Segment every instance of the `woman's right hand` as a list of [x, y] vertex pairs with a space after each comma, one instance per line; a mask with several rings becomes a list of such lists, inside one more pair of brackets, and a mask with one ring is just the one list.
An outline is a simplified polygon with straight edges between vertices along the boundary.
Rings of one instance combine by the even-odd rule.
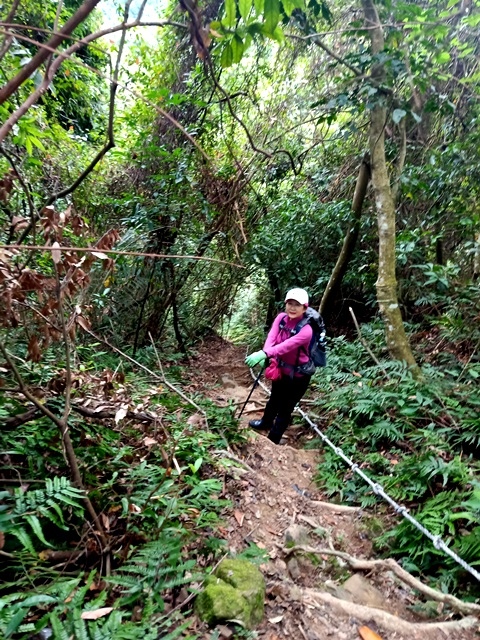
[[258, 364], [260, 364], [263, 366], [267, 358], [267, 356], [263, 350], [260, 350], [246, 357], [245, 362], [249, 367], [253, 367]]

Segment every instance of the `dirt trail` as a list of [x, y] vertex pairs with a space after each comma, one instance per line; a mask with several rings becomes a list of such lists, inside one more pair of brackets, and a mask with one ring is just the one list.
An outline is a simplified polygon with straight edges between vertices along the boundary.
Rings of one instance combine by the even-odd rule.
[[[336, 505], [325, 506], [326, 499], [315, 486], [314, 479], [317, 463], [323, 451], [299, 448], [314, 435], [307, 427], [291, 426], [286, 433], [287, 444], [278, 446], [248, 428], [248, 420], [261, 417], [266, 400], [266, 393], [260, 387], [254, 391], [241, 420], [241, 428], [248, 429], [249, 441], [242, 449], [230, 452], [243, 462], [243, 470], [228, 477], [225, 486], [225, 495], [235, 505], [223, 531], [231, 553], [244, 551], [252, 543], [265, 550], [270, 559], [261, 568], [267, 583], [265, 619], [257, 630], [258, 636], [267, 640], [293, 639], [306, 640], [359, 640], [399, 640], [434, 639], [471, 640], [478, 638], [479, 620], [473, 628], [459, 630], [434, 628], [435, 623], [448, 621], [448, 625], [458, 623], [459, 616], [442, 616], [442, 604], [429, 604], [437, 617], [431, 618], [413, 611], [426, 601], [388, 572], [374, 574], [358, 573], [353, 581], [362, 580], [361, 584], [352, 585], [353, 596], [341, 586], [348, 577], [355, 574], [346, 563], [327, 554], [289, 554], [285, 540], [290, 534], [301, 535], [303, 527], [308, 533], [307, 544], [311, 547], [342, 551], [358, 558], [372, 559], [372, 546], [367, 515], [359, 510], [337, 510]], [[193, 365], [197, 373], [196, 383], [220, 406], [232, 400], [242, 407], [253, 383], [249, 370], [243, 363], [246, 351], [215, 336], [201, 347]], [[203, 630], [203, 638], [228, 638], [231, 632], [226, 625], [214, 631]], [[421, 624], [417, 629], [402, 627], [402, 622]], [[379, 635], [361, 636], [361, 627]], [[368, 603], [371, 608], [357, 607]], [[327, 596], [317, 597], [318, 592]]]

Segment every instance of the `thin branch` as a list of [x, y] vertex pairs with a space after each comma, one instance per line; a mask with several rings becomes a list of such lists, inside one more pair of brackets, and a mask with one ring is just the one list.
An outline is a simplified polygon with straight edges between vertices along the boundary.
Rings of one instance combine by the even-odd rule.
[[61, 285], [57, 261], [55, 259], [54, 263], [56, 286], [56, 291], [58, 303], [58, 316], [60, 321], [60, 325], [63, 338], [65, 354], [65, 401], [62, 421], [65, 433], [68, 433], [68, 419], [70, 411], [70, 404], [72, 384], [70, 349], [70, 341], [66, 325], [63, 304], [62, 286]]
[[[170, 254], [162, 254], [106, 249], [100, 249], [93, 247], [76, 247], [60, 246], [55, 248], [56, 251], [69, 251], [93, 253], [136, 256], [153, 258], [176, 259], [181, 259], [214, 262], [245, 269], [245, 266], [227, 261], [218, 259], [201, 256]], [[47, 251], [51, 252], [53, 247], [46, 245], [27, 245], [15, 244], [13, 245], [0, 245], [0, 249], [10, 250]]]
[[363, 338], [360, 327], [357, 320], [353, 310], [350, 306], [349, 311], [351, 315], [357, 331], [358, 336], [360, 341], [374, 361], [376, 365], [380, 367], [382, 371], [387, 378], [389, 377], [385, 369], [381, 365], [381, 364], [375, 355], [370, 348], [366, 340]]
[[[97, 154], [90, 163], [70, 186], [52, 195], [47, 201], [45, 206], [50, 205], [58, 199], [62, 198], [76, 190], [79, 185], [84, 181], [111, 148], [115, 147], [114, 132], [115, 98], [118, 86], [118, 81], [120, 69], [120, 65], [126, 38], [126, 30], [122, 29], [114, 73], [110, 86], [110, 95], [106, 142], [103, 148]], [[132, 0], [128, 0], [125, 7], [124, 20], [122, 24], [126, 25], [128, 18], [128, 13]]]
[[151, 333], [149, 331], [149, 336], [154, 350], [161, 373], [161, 378], [165, 385], [195, 407], [204, 417], [206, 422], [207, 430], [208, 426], [207, 415], [205, 411], [190, 399], [173, 385], [167, 381], [164, 372], [162, 364], [159, 357], [157, 349], [152, 337]]
[[318, 34], [314, 34], [306, 36], [300, 36], [292, 34], [285, 34], [290, 38], [303, 41], [308, 40], [312, 42], [323, 50], [331, 57], [341, 64], [347, 67], [351, 71], [359, 78], [365, 77], [361, 70], [355, 67], [336, 54], [319, 38]]
[[[0, 129], [0, 142], [2, 142], [16, 123], [38, 100], [45, 92], [53, 79], [56, 72], [65, 59], [70, 59], [81, 66], [88, 69], [102, 78], [107, 78], [111, 83], [111, 79], [98, 70], [70, 56], [78, 50], [78, 49], [103, 36], [121, 30], [125, 30], [140, 26], [148, 26], [149, 23], [141, 23], [134, 21], [133, 23], [117, 25], [116, 27], [96, 32], [78, 41], [67, 49], [63, 51], [59, 52], [53, 49], [58, 55], [57, 59], [53, 62], [50, 68], [44, 77], [43, 81], [36, 90], [32, 92], [22, 105], [7, 119]], [[183, 134], [200, 153], [209, 164], [210, 159], [197, 142], [176, 119], [160, 107], [123, 84], [117, 83], [120, 86], [139, 99], [143, 101], [172, 123], [175, 127], [179, 129]], [[53, 51], [50, 46], [36, 43], [48, 51]], [[169, 21], [164, 21], [161, 25], [173, 24]], [[154, 23], [159, 26], [161, 23]], [[22, 39], [30, 40], [27, 37]]]

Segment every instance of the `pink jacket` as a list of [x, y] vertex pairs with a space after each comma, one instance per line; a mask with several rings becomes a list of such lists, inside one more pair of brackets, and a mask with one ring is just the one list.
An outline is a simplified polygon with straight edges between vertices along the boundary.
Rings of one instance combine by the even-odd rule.
[[[289, 365], [295, 366], [307, 363], [309, 360], [308, 350], [313, 333], [311, 326], [307, 324], [295, 335], [290, 335], [290, 330], [295, 328], [300, 320], [291, 320], [283, 311], [275, 319], [269, 332], [262, 350], [270, 357], [277, 357]], [[291, 368], [282, 367], [282, 372], [286, 374], [290, 374]], [[282, 319], [285, 319], [285, 327], [281, 331], [279, 326]]]

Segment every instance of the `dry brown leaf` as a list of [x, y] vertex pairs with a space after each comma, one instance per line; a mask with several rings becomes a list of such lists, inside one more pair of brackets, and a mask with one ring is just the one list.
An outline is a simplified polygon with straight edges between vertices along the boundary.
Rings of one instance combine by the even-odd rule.
[[99, 514], [101, 515], [102, 523], [105, 530], [107, 533], [110, 529], [110, 522], [108, 516], [107, 516], [103, 513]]
[[113, 611], [113, 607], [105, 607], [94, 610], [81, 612], [81, 618], [85, 620], [96, 620], [107, 615], [112, 611]]
[[92, 251], [91, 254], [92, 255], [102, 260], [108, 260], [108, 256], [104, 253], [100, 252]]
[[375, 632], [371, 630], [368, 626], [361, 626], [363, 627], [359, 627], [358, 631], [360, 636], [363, 640], [382, 640], [381, 636], [380, 636]]
[[242, 526], [244, 520], [245, 514], [237, 510], [234, 511], [234, 516], [240, 527], [241, 526]]
[[61, 255], [60, 246], [58, 242], [54, 242], [52, 245], [52, 258], [55, 264], [59, 263], [61, 259]]
[[88, 331], [90, 330], [90, 326], [87, 320], [82, 316], [77, 316], [76, 319], [77, 324], [79, 324], [84, 330]]
[[144, 445], [148, 447], [157, 444], [157, 441], [153, 438], [149, 437], [145, 437], [143, 440]]

